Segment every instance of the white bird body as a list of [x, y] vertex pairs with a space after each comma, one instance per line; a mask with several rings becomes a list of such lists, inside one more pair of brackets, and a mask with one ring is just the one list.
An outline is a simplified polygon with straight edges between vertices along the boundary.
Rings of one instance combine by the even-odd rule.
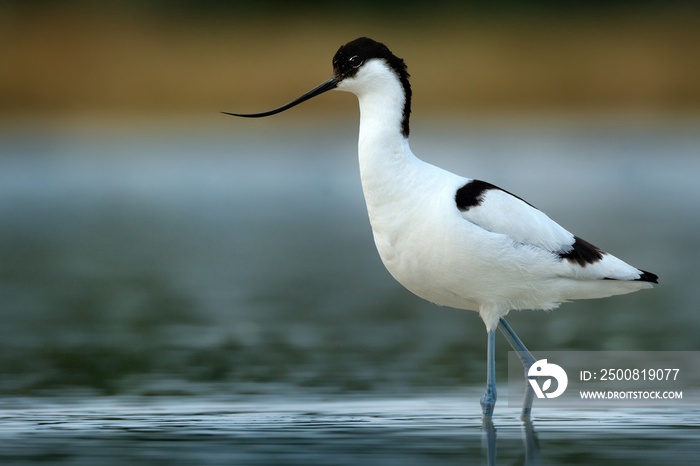
[[652, 285], [647, 281], [635, 281], [642, 275], [639, 270], [608, 254], [595, 263], [582, 265], [558, 256], [572, 249], [575, 237], [539, 210], [511, 194], [497, 188], [485, 190], [480, 204], [461, 212], [455, 200], [457, 191], [472, 181], [422, 161], [411, 152], [407, 138], [401, 134], [401, 127], [404, 90], [396, 74], [380, 59], [366, 62], [355, 76], [339, 83], [338, 89], [356, 93], [360, 106], [359, 160], [362, 185], [376, 246], [383, 263], [394, 278], [414, 294], [439, 305], [479, 311], [488, 331], [495, 328], [499, 320], [512, 309], [551, 309], [568, 300], [603, 297], [627, 293]]
[[[478, 311], [488, 331], [488, 352], [487, 388], [481, 403], [484, 419], [491, 418], [496, 400], [495, 367], [495, 329], [499, 327], [521, 358], [526, 372], [536, 361], [503, 317], [512, 309], [551, 309], [568, 300], [604, 297], [636, 291], [657, 284], [657, 276], [631, 266], [570, 233], [539, 210], [516, 196], [489, 183], [459, 176], [420, 160], [412, 152], [408, 143], [411, 90], [405, 63], [382, 44], [367, 38], [359, 38], [341, 47], [333, 58], [334, 76], [321, 85], [282, 107], [262, 113], [230, 115], [249, 117], [262, 117], [276, 114], [324, 92], [334, 89], [351, 92], [359, 98], [360, 124], [358, 149], [361, 180], [375, 243], [383, 263], [394, 278], [414, 294], [439, 305]], [[522, 418], [529, 418], [534, 393], [528, 383]]]

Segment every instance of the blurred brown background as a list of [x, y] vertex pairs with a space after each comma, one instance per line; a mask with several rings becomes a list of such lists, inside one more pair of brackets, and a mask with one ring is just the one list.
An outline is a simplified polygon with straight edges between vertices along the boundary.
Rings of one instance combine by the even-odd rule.
[[[384, 42], [408, 63], [415, 92], [415, 108], [425, 111], [494, 112], [548, 111], [583, 112], [617, 111], [659, 115], [696, 113], [700, 108], [700, 9], [694, 1], [585, 2], [585, 6], [566, 6], [554, 1], [389, 2], [358, 1], [328, 5], [323, 2], [156, 1], [5, 1], [0, 6], [0, 115], [1, 119], [91, 116], [182, 114], [259, 110], [288, 101], [326, 79], [331, 71], [330, 59], [340, 45], [363, 34]], [[326, 112], [338, 102], [334, 96], [309, 105], [308, 114], [319, 108]]]

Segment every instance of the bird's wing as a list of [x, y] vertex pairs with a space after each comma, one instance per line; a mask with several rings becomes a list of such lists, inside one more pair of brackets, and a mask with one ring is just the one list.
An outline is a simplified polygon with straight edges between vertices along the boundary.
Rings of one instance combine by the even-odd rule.
[[552, 253], [553, 257], [569, 264], [569, 274], [577, 278], [655, 281], [655, 277], [631, 266], [567, 231], [541, 211], [520, 198], [489, 183], [478, 180], [470, 180], [456, 191], [455, 200], [458, 208], [465, 219], [488, 231], [506, 235], [511, 238], [514, 242], [540, 248]]
[[552, 220], [544, 213], [520, 198], [492, 184], [478, 180], [471, 180], [456, 191], [455, 200], [458, 208], [464, 218], [486, 230], [496, 233], [505, 234], [516, 242], [535, 246], [554, 253], [565, 253], [573, 249], [575, 239], [574, 235]]

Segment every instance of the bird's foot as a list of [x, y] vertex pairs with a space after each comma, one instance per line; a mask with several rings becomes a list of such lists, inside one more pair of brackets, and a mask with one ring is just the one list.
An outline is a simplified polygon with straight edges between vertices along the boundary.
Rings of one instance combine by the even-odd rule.
[[481, 397], [480, 402], [482, 409], [483, 419], [490, 419], [493, 414], [497, 398], [496, 386], [488, 385], [487, 386], [485, 394]]

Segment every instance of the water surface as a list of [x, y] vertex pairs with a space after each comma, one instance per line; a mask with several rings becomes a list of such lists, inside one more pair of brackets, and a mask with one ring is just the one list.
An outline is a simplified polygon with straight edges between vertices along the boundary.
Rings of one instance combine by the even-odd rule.
[[170, 399], [14, 400], [13, 406], [0, 409], [0, 458], [3, 464], [190, 464], [213, 465], [236, 464], [344, 465], [357, 464], [528, 464], [597, 464], [650, 465], [667, 464], [671, 459], [682, 464], [695, 464], [700, 460], [699, 437], [700, 417], [698, 412], [639, 410], [580, 412], [548, 411], [529, 425], [517, 421], [517, 410], [503, 408], [494, 419], [493, 427], [483, 426], [476, 410], [467, 408], [478, 390], [470, 390], [461, 395], [449, 394], [398, 398], [355, 396], [324, 397], [274, 396], [224, 397], [192, 400]]

